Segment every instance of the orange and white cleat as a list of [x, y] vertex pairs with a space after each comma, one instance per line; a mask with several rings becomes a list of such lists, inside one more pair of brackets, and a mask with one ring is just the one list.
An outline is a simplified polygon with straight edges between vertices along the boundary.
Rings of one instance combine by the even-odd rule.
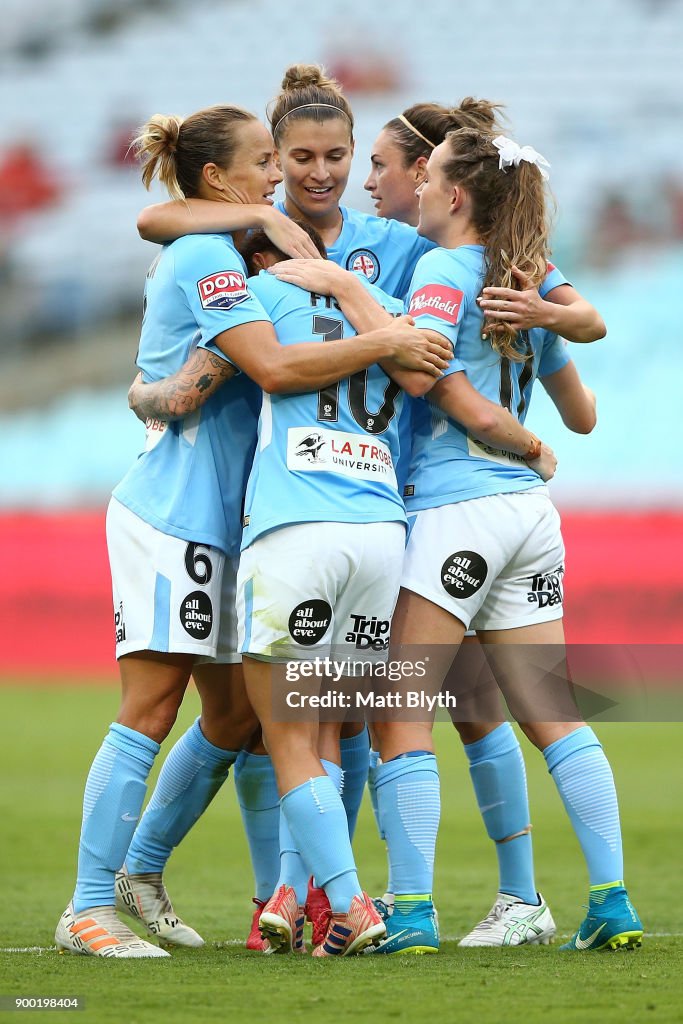
[[315, 886], [313, 876], [309, 880], [306, 903], [304, 908], [307, 919], [312, 923], [312, 943], [314, 948], [324, 942], [331, 912], [329, 900], [324, 889]]
[[386, 935], [386, 926], [369, 896], [364, 892], [359, 896], [354, 896], [348, 913], [342, 914], [330, 912], [328, 925], [324, 941], [312, 951], [313, 957], [344, 956], [360, 953], [369, 945], [375, 945]]
[[303, 935], [305, 919], [304, 909], [298, 904], [295, 891], [291, 886], [281, 885], [267, 903], [260, 914], [259, 925], [262, 939], [268, 943], [268, 948], [264, 949], [265, 954], [294, 952], [306, 953]]
[[169, 958], [168, 952], [140, 938], [117, 918], [114, 906], [99, 906], [76, 913], [71, 902], [60, 918], [55, 934], [55, 939], [59, 952], [67, 952], [73, 954], [112, 958]]
[[251, 900], [255, 905], [255, 909], [253, 914], [250, 932], [245, 943], [247, 949], [261, 952], [265, 952], [268, 948], [269, 943], [261, 937], [261, 932], [259, 922], [260, 916], [268, 901], [262, 901], [255, 897]]

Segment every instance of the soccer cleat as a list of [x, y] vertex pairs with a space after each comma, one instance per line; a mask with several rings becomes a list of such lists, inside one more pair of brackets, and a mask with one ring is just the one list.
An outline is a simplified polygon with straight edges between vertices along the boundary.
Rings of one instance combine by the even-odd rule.
[[291, 886], [281, 885], [262, 909], [259, 919], [260, 934], [267, 946], [264, 950], [266, 954], [295, 952], [306, 953], [303, 935], [305, 919], [304, 909], [298, 904], [295, 891]]
[[247, 949], [261, 952], [265, 952], [268, 947], [268, 943], [262, 939], [259, 924], [260, 915], [265, 907], [267, 901], [262, 901], [255, 897], [251, 900], [255, 905], [255, 910], [253, 914], [250, 932], [245, 944]]
[[306, 903], [304, 908], [307, 919], [312, 923], [312, 943], [315, 948], [324, 942], [325, 937], [331, 911], [329, 900], [324, 889], [315, 886], [313, 876], [309, 879]]
[[[431, 900], [397, 901], [390, 917], [386, 921], [386, 937], [375, 948], [367, 949], [365, 954], [380, 955], [430, 954], [439, 952], [439, 935], [436, 911]], [[406, 907], [402, 905], [405, 901]]]
[[393, 913], [394, 909], [394, 903], [387, 903], [384, 898], [377, 897], [372, 899], [373, 904], [382, 920], [386, 923]]
[[158, 939], [161, 944], [170, 944], [178, 946], [195, 948], [204, 946], [204, 940], [196, 931], [187, 925], [176, 915], [164, 885], [161, 873], [129, 874], [124, 866], [116, 875], [115, 889], [117, 910], [142, 923], [149, 934]]
[[458, 942], [459, 947], [493, 947], [514, 946], [523, 944], [536, 945], [546, 945], [550, 944], [556, 932], [556, 927], [548, 906], [540, 893], [538, 893], [539, 905], [529, 904], [514, 896], [499, 892], [493, 906], [486, 917], [475, 926], [473, 930]]
[[55, 941], [59, 952], [100, 957], [117, 958], [151, 958], [170, 957], [167, 952], [139, 937], [120, 921], [113, 906], [94, 907], [78, 913], [73, 910], [73, 903], [69, 903], [61, 917], [55, 933]]
[[591, 892], [588, 909], [588, 914], [571, 940], [560, 947], [561, 951], [583, 951], [633, 949], [642, 946], [643, 927], [638, 915], [629, 898], [625, 888], [621, 886]]
[[353, 897], [348, 913], [333, 913], [330, 909], [326, 916], [328, 920], [324, 941], [313, 950], [313, 957], [344, 956], [360, 953], [368, 946], [379, 941], [386, 934], [386, 927], [370, 898], [366, 893]]

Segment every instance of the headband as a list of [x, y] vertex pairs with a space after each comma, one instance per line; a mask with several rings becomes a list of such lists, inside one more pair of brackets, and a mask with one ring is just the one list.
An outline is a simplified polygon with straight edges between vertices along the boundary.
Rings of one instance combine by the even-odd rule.
[[321, 102], [323, 103], [313, 103], [303, 104], [297, 107], [294, 107], [282, 115], [273, 129], [273, 135], [274, 137], [283, 120], [292, 113], [306, 108], [317, 107], [326, 107], [332, 109], [345, 116], [349, 121], [352, 129], [353, 127], [353, 123], [345, 110], [333, 104]]
[[436, 148], [436, 144], [427, 139], [423, 134], [414, 127], [402, 113], [396, 118], [401, 121], [410, 131], [421, 139], [432, 149]]
[[543, 168], [552, 166], [545, 158], [530, 146], [520, 147], [517, 143], [502, 134], [493, 139], [492, 143], [499, 153], [499, 169], [505, 170], [505, 168], [512, 165], [517, 166], [523, 161], [529, 162], [535, 165], [539, 170], [543, 179], [548, 181], [549, 175]]

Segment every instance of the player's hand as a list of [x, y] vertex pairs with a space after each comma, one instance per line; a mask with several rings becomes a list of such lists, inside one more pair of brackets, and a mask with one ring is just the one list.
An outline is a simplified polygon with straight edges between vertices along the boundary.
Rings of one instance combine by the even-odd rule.
[[269, 272], [279, 279], [320, 295], [336, 295], [338, 291], [343, 289], [351, 272], [345, 270], [331, 260], [318, 258], [314, 260], [308, 259], [294, 259], [280, 262], [269, 268]]
[[449, 365], [452, 355], [452, 350], [448, 341], [432, 332], [427, 332], [414, 327], [414, 319], [407, 314], [394, 319], [389, 328], [395, 348], [392, 357], [397, 364], [404, 369], [423, 371], [437, 378], [443, 377], [443, 372]]
[[537, 472], [541, 479], [545, 482], [549, 481], [555, 474], [557, 466], [557, 459], [553, 450], [543, 442], [541, 449], [541, 455], [536, 459], [527, 463], [531, 469]]
[[514, 276], [520, 284], [520, 290], [492, 286], [486, 287], [477, 301], [485, 317], [483, 336], [487, 336], [492, 321], [510, 323], [515, 329], [520, 330], [543, 326], [545, 303], [528, 275], [513, 265], [511, 269]]
[[[270, 240], [280, 251], [293, 258], [302, 258], [317, 262], [322, 262], [323, 258], [308, 234], [288, 217], [273, 207], [264, 213], [263, 229]], [[285, 266], [286, 262], [277, 265]]]
[[128, 401], [129, 407], [142, 422], [146, 421], [146, 414], [141, 410], [142, 396], [142, 390], [145, 386], [143, 382], [142, 372], [139, 372], [132, 383], [128, 393]]

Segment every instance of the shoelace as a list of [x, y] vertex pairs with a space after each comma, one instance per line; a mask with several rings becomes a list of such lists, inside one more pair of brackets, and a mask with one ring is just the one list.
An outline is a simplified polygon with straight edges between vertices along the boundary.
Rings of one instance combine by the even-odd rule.
[[496, 901], [485, 919], [480, 923], [479, 928], [485, 929], [490, 929], [502, 918], [503, 914], [508, 907], [508, 905], [502, 901]]

